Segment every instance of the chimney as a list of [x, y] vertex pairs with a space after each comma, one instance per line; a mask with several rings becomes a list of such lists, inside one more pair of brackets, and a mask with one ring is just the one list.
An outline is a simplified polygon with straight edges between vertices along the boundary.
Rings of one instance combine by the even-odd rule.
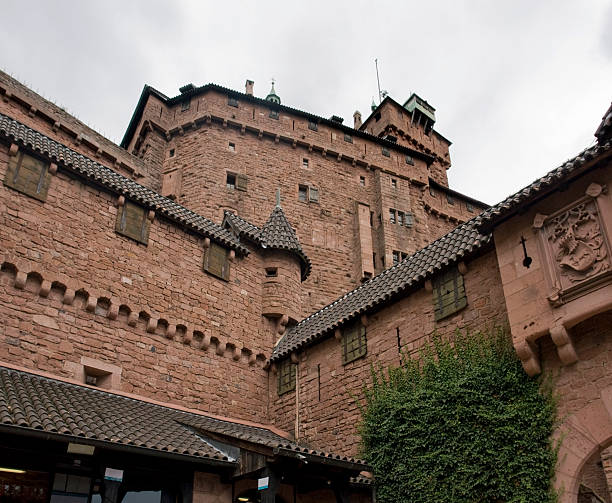
[[362, 117], [360, 112], [359, 111], [355, 111], [353, 115], [354, 119], [354, 129], [358, 129], [361, 127], [362, 123]]
[[248, 95], [254, 96], [253, 95], [253, 91], [254, 81], [246, 79], [245, 89], [245, 93]]

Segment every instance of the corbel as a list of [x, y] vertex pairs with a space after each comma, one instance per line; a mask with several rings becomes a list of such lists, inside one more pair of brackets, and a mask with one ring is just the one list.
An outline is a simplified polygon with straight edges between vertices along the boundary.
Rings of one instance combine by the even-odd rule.
[[146, 332], [150, 333], [154, 333], [157, 328], [158, 323], [158, 319], [151, 317], [150, 317], [147, 323], [146, 330]]
[[340, 152], [337, 157], [337, 162], [341, 162], [342, 158], [342, 154]]
[[541, 229], [543, 226], [546, 219], [548, 215], [544, 215], [539, 213], [537, 213], [534, 218], [534, 220], [532, 226], [535, 229]]
[[311, 143], [310, 145], [309, 143], [308, 148], [309, 153], [312, 153], [313, 149], [313, 145]]
[[52, 126], [52, 128], [53, 132], [57, 132], [61, 127], [61, 123], [59, 121], [55, 121]]
[[48, 297], [49, 294], [51, 289], [51, 282], [48, 280], [43, 280], [41, 283], [40, 289], [39, 291], [39, 295], [44, 298]]
[[153, 222], [155, 217], [155, 211], [153, 210], [149, 210], [147, 217], [150, 222]]
[[211, 343], [211, 336], [209, 335], [205, 335], [203, 338], [201, 345], [202, 350], [206, 350], [210, 347]]
[[210, 125], [212, 122], [212, 116], [209, 114], [204, 117], [207, 124]]
[[117, 203], [118, 207], [123, 207], [125, 204], [125, 196], [121, 195], [120, 195], [117, 200]]
[[253, 365], [256, 363], [257, 359], [257, 357], [255, 353], [253, 352], [251, 352], [248, 359], [248, 364], [252, 366]]
[[167, 339], [172, 340], [174, 339], [176, 332], [176, 325], [174, 324], [169, 324], [167, 328], [166, 333], [165, 335]]
[[87, 299], [86, 305], [85, 307], [86, 311], [91, 312], [95, 312], [95, 311], [97, 304], [97, 298], [94, 294], [90, 294]]
[[353, 157], [351, 164], [352, 164], [352, 167], [355, 167], [356, 165], [356, 161]]
[[297, 353], [297, 352], [293, 351], [295, 352], [291, 352], [290, 357], [290, 359], [291, 363], [296, 364], [300, 363], [299, 362], [299, 359]]
[[297, 146], [297, 140], [294, 139], [292, 143], [292, 147], [294, 150]]
[[233, 351], [232, 357], [234, 361], [239, 361], [241, 358], [242, 353], [242, 349], [236, 346]]
[[12, 97], [13, 96], [11, 92], [7, 90], [6, 90], [3, 96], [3, 101], [6, 103], [10, 102], [9, 101]]
[[258, 134], [258, 138], [261, 139], [262, 139], [263, 135], [263, 130], [261, 129], [259, 129]]
[[466, 265], [464, 261], [460, 261], [457, 265], [458, 270], [460, 274], [465, 275], [467, 274], [468, 270]]
[[280, 335], [284, 335], [286, 329], [286, 325], [288, 324], [289, 319], [287, 314], [285, 314], [278, 318], [277, 327], [277, 333]]
[[69, 305], [73, 304], [76, 293], [74, 289], [69, 288], [65, 288], [64, 295], [62, 300], [63, 304]]
[[9, 149], [9, 156], [13, 157], [16, 156], [19, 150], [19, 148], [17, 144], [16, 143], [12, 143]]
[[18, 289], [24, 289], [26, 284], [27, 278], [27, 273], [23, 271], [18, 271], [15, 277], [14, 287]]
[[224, 355], [226, 348], [226, 343], [224, 342], [219, 341], [216, 347], [216, 351], [215, 351], [217, 355], [222, 356]]
[[246, 126], [243, 124], [240, 129], [240, 132], [243, 136], [246, 132]]
[[34, 106], [30, 106], [30, 108], [28, 112], [28, 116], [31, 117], [35, 117], [37, 110]]
[[56, 163], [50, 163], [50, 165], [48, 171], [50, 174], [55, 175], [57, 172], [58, 167]]
[[186, 345], [190, 345], [193, 340], [193, 330], [188, 328], [187, 330], [186, 328], [185, 334], [183, 338], [183, 343]]
[[133, 311], [131, 311], [128, 317], [128, 322], [127, 322], [129, 326], [134, 327], [136, 326], [139, 318], [139, 314], [137, 312]]
[[166, 141], [170, 141], [172, 137], [171, 133], [168, 130], [165, 134], [165, 137]]
[[515, 349], [526, 373], [531, 377], [532, 377], [541, 373], [541, 367], [538, 358], [529, 341], [524, 340], [515, 345]]
[[119, 310], [119, 302], [117, 301], [113, 301], [111, 298], [111, 304], [107, 314], [107, 317], [112, 320], [116, 320], [118, 318]]
[[205, 237], [203, 241], [203, 246], [206, 250], [207, 249], [210, 247], [211, 241], [209, 237]]
[[321, 152], [322, 157], [326, 158], [327, 156], [327, 149], [323, 148]]
[[96, 151], [96, 155], [95, 153], [96, 158], [101, 158], [103, 154], [103, 152], [101, 148], [98, 148]]
[[233, 250], [230, 250], [228, 255], [228, 259], [230, 262], [234, 262], [235, 258], [235, 250], [231, 249]]
[[557, 347], [557, 352], [561, 361], [565, 365], [569, 365], [576, 362], [578, 359], [573, 343], [572, 339], [566, 328], [561, 324], [550, 329], [551, 338]]
[[363, 313], [360, 318], [361, 324], [365, 327], [367, 327], [369, 323], [369, 321], [368, 317], [366, 313]]
[[177, 128], [177, 129], [179, 136], [183, 136], [184, 134], [184, 130], [182, 126], [182, 125]]
[[228, 124], [228, 123], [227, 119], [223, 119], [222, 126], [223, 128], [227, 128]]
[[75, 143], [78, 147], [80, 145], [83, 139], [83, 135], [79, 133], [76, 137], [75, 139]]
[[433, 291], [433, 287], [432, 283], [430, 279], [426, 279], [424, 283], [424, 288], [428, 293], [432, 293]]
[[280, 135], [278, 134], [276, 134], [274, 141], [278, 144], [280, 140]]
[[269, 363], [269, 367], [272, 373], [275, 375], [277, 374], [278, 370], [277, 364], [275, 362], [270, 364]]
[[334, 332], [334, 338], [339, 342], [341, 341], [342, 337], [342, 332], [340, 328], [341, 327], [337, 327]]

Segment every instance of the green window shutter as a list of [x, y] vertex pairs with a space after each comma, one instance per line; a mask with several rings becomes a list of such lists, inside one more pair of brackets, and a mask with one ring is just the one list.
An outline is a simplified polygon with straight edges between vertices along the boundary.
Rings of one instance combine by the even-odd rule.
[[290, 391], [295, 390], [296, 384], [296, 365], [292, 363], [290, 359], [288, 358], [280, 362], [278, 372], [278, 394], [281, 395]]
[[18, 155], [10, 158], [9, 163], [4, 182], [5, 185], [34, 198], [44, 202], [46, 200], [51, 177], [48, 164], [20, 151]]
[[147, 210], [143, 207], [126, 200], [123, 206], [119, 209], [115, 228], [116, 232], [143, 244], [147, 245], [148, 241], [150, 226], [150, 222], [147, 216]]
[[204, 270], [211, 274], [227, 281], [229, 280], [229, 266], [228, 253], [226, 249], [216, 243], [212, 242], [211, 243], [205, 255]]
[[235, 189], [243, 191], [247, 191], [248, 176], [241, 174], [237, 174], [235, 180]]
[[364, 356], [367, 354], [367, 348], [366, 329], [360, 322], [356, 322], [343, 330], [341, 343], [342, 345], [342, 363], [346, 364]]
[[455, 266], [441, 274], [433, 280], [433, 296], [435, 320], [437, 321], [447, 317], [459, 311], [467, 306], [467, 299], [464, 286], [464, 279]]

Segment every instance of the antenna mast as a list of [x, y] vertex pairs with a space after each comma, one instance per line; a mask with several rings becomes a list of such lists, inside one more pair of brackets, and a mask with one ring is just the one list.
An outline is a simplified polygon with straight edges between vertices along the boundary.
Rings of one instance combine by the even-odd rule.
[[381, 102], [381, 92], [379, 76], [377, 61], [377, 57], [375, 60], [376, 71], [378, 87], [379, 105]]

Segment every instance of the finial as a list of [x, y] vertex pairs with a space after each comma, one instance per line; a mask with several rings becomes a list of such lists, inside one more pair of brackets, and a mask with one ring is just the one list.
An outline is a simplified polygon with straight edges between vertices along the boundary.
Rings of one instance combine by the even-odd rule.
[[281, 199], [280, 188], [277, 188], [276, 193], [276, 207], [280, 208], [281, 206]]

